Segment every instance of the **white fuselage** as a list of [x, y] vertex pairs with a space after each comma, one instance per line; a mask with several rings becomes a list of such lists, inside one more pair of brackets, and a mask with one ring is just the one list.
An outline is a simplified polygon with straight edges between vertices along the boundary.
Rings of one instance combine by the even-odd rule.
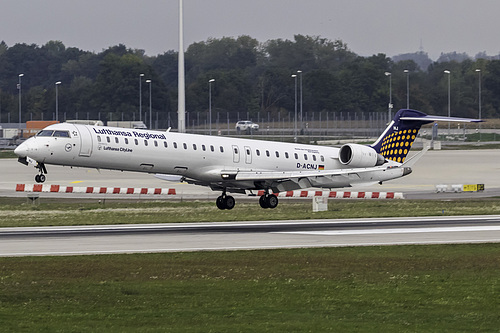
[[[339, 163], [339, 148], [289, 143], [275, 142], [216, 136], [209, 136], [167, 132], [62, 123], [49, 126], [44, 130], [66, 132], [70, 136], [38, 135], [27, 140], [15, 150], [18, 155], [30, 157], [39, 163], [153, 173], [178, 175], [193, 183], [218, 188], [256, 189], [266, 187], [288, 190], [314, 186], [330, 188], [385, 181], [403, 176], [403, 171], [399, 164], [391, 161], [370, 172], [357, 174], [355, 168]], [[269, 182], [264, 186], [261, 177], [255, 180], [247, 179], [239, 181], [234, 177], [226, 179], [220, 175], [229, 173], [234, 175], [240, 172], [277, 172], [304, 173], [317, 172], [319, 176], [325, 171], [352, 169], [353, 173], [326, 177], [308, 177], [308, 183], [301, 184], [300, 179], [290, 183], [281, 180], [273, 185]]]

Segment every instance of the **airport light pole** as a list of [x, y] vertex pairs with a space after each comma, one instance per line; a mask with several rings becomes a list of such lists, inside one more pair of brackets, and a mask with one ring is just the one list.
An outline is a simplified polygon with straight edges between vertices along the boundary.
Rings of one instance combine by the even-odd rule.
[[392, 117], [391, 113], [392, 111], [393, 106], [392, 101], [392, 73], [390, 72], [385, 72], [384, 74], [389, 77], [389, 95], [388, 114], [388, 122], [390, 122]]
[[[451, 73], [449, 70], [445, 70], [444, 73], [448, 75], [448, 117], [450, 117], [451, 113], [451, 100], [450, 93], [451, 95], [450, 86], [450, 81]], [[451, 126], [449, 121], [448, 124], [448, 135], [450, 135], [451, 130], [450, 128]]]
[[290, 76], [293, 78], [294, 78], [295, 84], [295, 108], [294, 125], [294, 142], [297, 142], [297, 75], [294, 74]]
[[213, 82], [215, 82], [215, 79], [211, 79], [208, 81], [209, 85], [209, 135], [212, 135], [212, 107], [211, 88]]
[[140, 119], [138, 120], [142, 121], [142, 77], [144, 77], [144, 75], [142, 72], [139, 76], [139, 91], [140, 89], [139, 94], [139, 111]]
[[58, 87], [61, 83], [61, 81], [59, 81], [55, 83], [56, 97], [56, 119], [54, 120], [58, 121], [58, 109], [59, 111], [58, 102]]
[[300, 78], [300, 122], [301, 134], [303, 130], [303, 91], [302, 86], [303, 88], [302, 81], [302, 72], [303, 71], [299, 70], [296, 72], [299, 74]]
[[19, 91], [19, 112], [18, 127], [20, 131], [21, 129], [22, 108], [21, 106], [22, 96], [21, 79], [21, 78], [25, 75], [21, 73], [21, 74], [18, 75], [18, 85], [17, 87]]
[[[477, 119], [481, 119], [482, 115], [482, 110], [481, 91], [481, 70], [479, 69], [474, 70], [479, 74], [478, 87], [478, 99], [479, 115], [478, 113], [479, 118]], [[479, 128], [478, 133], [479, 131], [479, 141], [481, 141], [481, 123], [478, 123]]]
[[149, 79], [145, 82], [149, 84], [149, 129], [152, 129], [152, 94], [151, 90], [152, 84], [152, 80]]
[[405, 69], [404, 72], [405, 73], [407, 74], [407, 109], [409, 109], [409, 70]]

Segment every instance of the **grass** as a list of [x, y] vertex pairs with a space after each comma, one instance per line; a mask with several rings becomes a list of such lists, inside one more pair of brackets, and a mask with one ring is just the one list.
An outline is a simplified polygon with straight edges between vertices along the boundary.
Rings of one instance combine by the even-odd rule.
[[128, 332], [328, 332], [378, 332], [382, 331], [397, 332], [498, 332], [500, 299], [500, 244], [484, 244], [480, 245], [404, 246], [257, 251], [85, 256], [81, 257], [50, 257], [0, 258], [0, 326], [3, 332], [80, 332], [84, 331], [105, 332], [111, 331]]
[[[343, 332], [347, 331], [366, 332], [382, 331], [393, 332], [498, 332], [500, 325], [500, 278], [500, 244], [398, 246], [310, 249], [82, 256], [0, 258], [0, 326], [2, 332], [260, 332]], [[256, 202], [241, 202], [231, 211], [219, 211], [212, 202], [115, 201], [42, 199], [39, 205], [28, 204], [25, 198], [0, 198], [0, 226], [20, 226], [217, 221], [306, 218], [326, 218], [482, 214], [500, 214], [500, 198], [448, 201], [404, 200], [331, 200], [328, 212], [312, 213], [310, 202], [282, 201], [275, 210], [262, 210]]]
[[18, 155], [14, 154], [14, 150], [0, 150], [0, 158], [17, 158], [17, 156]]
[[153, 201], [138, 201], [108, 200], [104, 202], [96, 200], [81, 200], [77, 202], [68, 200], [42, 198], [40, 205], [34, 205], [28, 202], [26, 198], [0, 198], [0, 227], [82, 225], [107, 224], [152, 223], [230, 221], [267, 220], [344, 218], [390, 217], [452, 215], [471, 215], [500, 214], [500, 198], [486, 198], [448, 201], [432, 200], [329, 200], [329, 211], [313, 213], [311, 201], [302, 202], [282, 200], [276, 209], [270, 210], [261, 209], [256, 200], [252, 202], [239, 201], [232, 211], [219, 211], [213, 201], [177, 202]]

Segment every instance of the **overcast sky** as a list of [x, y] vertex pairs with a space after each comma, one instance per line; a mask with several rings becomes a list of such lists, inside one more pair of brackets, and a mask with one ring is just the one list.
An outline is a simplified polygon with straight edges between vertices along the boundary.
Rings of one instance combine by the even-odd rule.
[[[262, 42], [272, 39], [292, 39], [295, 34], [321, 36], [332, 40], [341, 39], [355, 53], [365, 56], [381, 53], [391, 56], [403, 53], [419, 51], [420, 47], [434, 60], [443, 52], [465, 52], [472, 56], [484, 51], [489, 55], [500, 54], [500, 1], [494, 0], [265, 0], [184, 0], [184, 37], [185, 49], [191, 43], [214, 38], [248, 35]], [[50, 40], [61, 40], [66, 46], [97, 52], [122, 42], [129, 48], [145, 49], [147, 55], [155, 55], [178, 49], [178, 0], [0, 0], [0, 39], [12, 46], [17, 43], [23, 43], [43, 45]]]

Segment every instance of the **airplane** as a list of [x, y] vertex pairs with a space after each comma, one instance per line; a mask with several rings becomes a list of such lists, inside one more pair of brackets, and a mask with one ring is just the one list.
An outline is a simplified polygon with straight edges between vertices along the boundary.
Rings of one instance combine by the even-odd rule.
[[205, 186], [222, 193], [216, 200], [216, 207], [231, 210], [235, 205], [235, 199], [227, 193], [246, 193], [246, 191], [265, 190], [265, 194], [258, 199], [261, 208], [274, 208], [279, 204], [275, 193], [313, 187], [324, 188], [337, 188], [380, 183], [405, 176], [412, 172], [411, 168], [420, 155], [406, 158], [421, 126], [435, 121], [480, 122], [479, 119], [431, 116], [417, 110], [400, 109], [376, 141], [370, 145], [351, 143], [336, 147], [265, 141], [229, 137], [200, 135], [163, 131], [159, 131], [64, 123], [50, 125], [22, 143], [15, 150], [19, 162], [26, 165], [33, 164], [39, 171], [34, 180], [42, 183], [46, 180], [47, 164], [161, 174], [187, 183]]

